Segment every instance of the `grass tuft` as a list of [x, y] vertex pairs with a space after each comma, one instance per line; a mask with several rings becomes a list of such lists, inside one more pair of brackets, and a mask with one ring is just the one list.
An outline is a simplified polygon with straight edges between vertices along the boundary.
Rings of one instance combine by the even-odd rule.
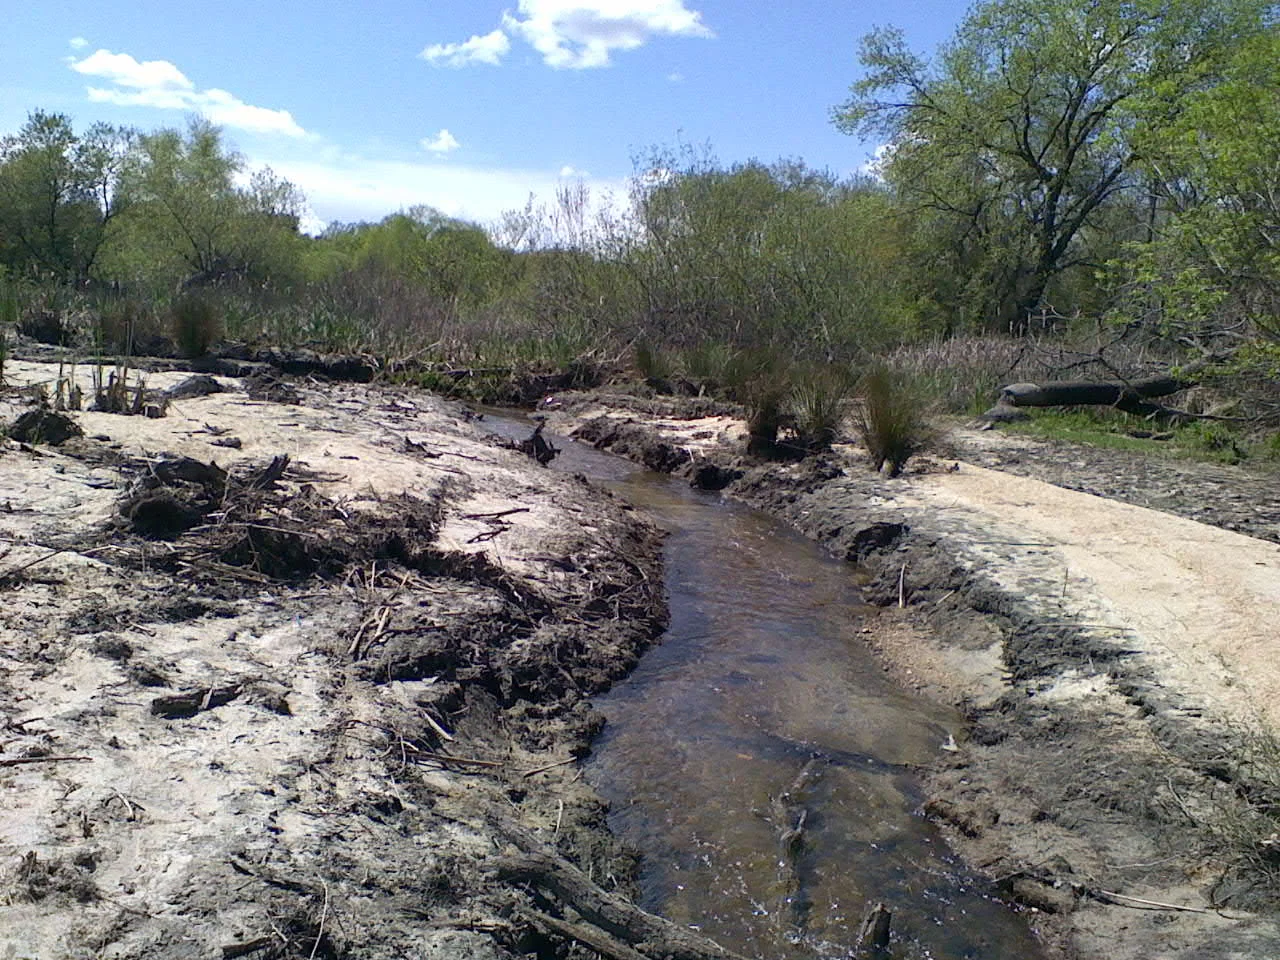
[[860, 402], [855, 411], [855, 425], [875, 469], [886, 470], [891, 477], [899, 475], [910, 457], [921, 450], [929, 440], [929, 431], [924, 411], [924, 403], [911, 383], [901, 375], [880, 365], [865, 372], [859, 384]]
[[846, 413], [846, 400], [855, 384], [852, 372], [846, 367], [831, 365], [816, 367], [796, 367], [791, 375], [792, 384], [789, 403], [798, 446], [806, 452], [816, 452], [828, 450], [837, 438]]
[[221, 336], [221, 320], [214, 304], [205, 297], [193, 294], [185, 296], [174, 303], [171, 316], [173, 339], [182, 355], [188, 358], [204, 357]]

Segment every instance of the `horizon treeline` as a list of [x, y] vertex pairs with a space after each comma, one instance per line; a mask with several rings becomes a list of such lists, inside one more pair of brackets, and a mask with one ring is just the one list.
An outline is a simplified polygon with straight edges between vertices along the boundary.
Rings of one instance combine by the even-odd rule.
[[34, 110], [23, 127], [0, 140], [0, 278], [21, 311], [83, 312], [104, 348], [164, 324], [176, 303], [198, 296], [214, 301], [225, 333], [248, 340], [430, 359], [449, 364], [567, 363], [587, 355], [757, 353], [842, 365], [913, 342], [971, 335], [1131, 336], [1160, 346], [1169, 358], [1204, 359], [1275, 377], [1280, 340], [1280, 39], [1270, 4], [1251, 0], [987, 0], [972, 7], [949, 42], [926, 59], [894, 29], [875, 30], [860, 43], [861, 77], [830, 116], [838, 128], [882, 144], [872, 174], [845, 180], [797, 161], [720, 163], [707, 151], [658, 149], [638, 163], [627, 197], [603, 204], [580, 182], [483, 227], [418, 206], [372, 223], [333, 224], [314, 238], [298, 231], [306, 200], [296, 187], [265, 169], [251, 173], [219, 129], [203, 120], [150, 132], [98, 124], [77, 131], [67, 116]]

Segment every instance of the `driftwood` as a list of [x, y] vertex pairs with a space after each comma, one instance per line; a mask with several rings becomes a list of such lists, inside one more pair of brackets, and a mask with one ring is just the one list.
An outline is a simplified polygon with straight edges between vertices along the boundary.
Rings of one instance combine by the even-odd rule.
[[532, 884], [576, 913], [579, 918], [572, 922], [529, 913], [531, 921], [558, 934], [575, 940], [615, 960], [657, 960], [745, 960], [710, 940], [667, 920], [642, 910], [625, 899], [598, 886], [587, 875], [525, 829], [503, 819], [495, 824], [498, 831], [518, 848], [519, 852], [495, 858], [490, 867], [504, 881]]
[[157, 697], [151, 702], [150, 713], [169, 719], [180, 719], [192, 717], [201, 712], [227, 704], [239, 697], [243, 690], [242, 684], [235, 684], [218, 687], [210, 687], [188, 693]]
[[876, 903], [869, 910], [863, 920], [859, 930], [855, 956], [876, 958], [884, 956], [890, 942], [891, 913], [883, 903]]
[[823, 772], [824, 761], [814, 758], [807, 761], [788, 787], [770, 802], [770, 818], [778, 833], [778, 848], [776, 894], [776, 903], [773, 915], [777, 923], [802, 927], [806, 919], [807, 904], [802, 896], [799, 860], [805, 849], [809, 796]]
[[559, 450], [541, 435], [545, 424], [539, 424], [534, 430], [530, 437], [519, 443], [518, 449], [545, 467], [559, 454]]
[[1002, 388], [997, 406], [1036, 407], [1088, 405], [1109, 406], [1132, 413], [1144, 415], [1163, 412], [1165, 408], [1147, 401], [1156, 398], [1170, 395], [1194, 386], [1194, 380], [1168, 375], [1125, 382], [1049, 381], [1042, 383], [1014, 383]]

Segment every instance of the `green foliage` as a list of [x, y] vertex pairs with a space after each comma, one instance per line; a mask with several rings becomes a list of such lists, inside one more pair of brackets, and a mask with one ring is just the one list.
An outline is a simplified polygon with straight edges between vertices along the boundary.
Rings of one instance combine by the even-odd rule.
[[222, 328], [220, 314], [211, 298], [194, 294], [188, 294], [174, 302], [171, 311], [172, 337], [182, 355], [189, 358], [198, 358], [206, 355], [211, 347], [220, 339]]
[[98, 304], [93, 319], [92, 339], [95, 352], [99, 355], [108, 354], [139, 355], [144, 351], [140, 348], [152, 342], [162, 334], [161, 325], [152, 306], [147, 302], [133, 297], [123, 296], [104, 297]]
[[140, 136], [121, 173], [117, 196], [126, 207], [118, 225], [119, 242], [111, 246], [107, 265], [115, 275], [153, 285], [213, 286], [248, 280], [281, 279], [298, 269], [299, 255], [298, 217], [303, 203], [300, 192], [267, 169], [255, 170], [244, 187], [239, 184], [246, 165], [244, 159], [224, 143], [220, 129], [202, 119], [192, 120], [185, 134], [168, 128]]
[[656, 387], [660, 384], [668, 384], [675, 367], [670, 357], [660, 348], [643, 339], [636, 342], [633, 348], [633, 357], [635, 366], [642, 378], [652, 386]]
[[1149, 233], [1110, 264], [1107, 275], [1117, 290], [1111, 317], [1118, 324], [1141, 325], [1172, 342], [1194, 345], [1198, 350], [1232, 356], [1223, 370], [1244, 382], [1256, 377], [1275, 379], [1280, 362], [1280, 151], [1280, 31], [1275, 26], [1243, 43], [1222, 66], [1219, 80], [1192, 93], [1167, 136], [1144, 142], [1152, 198]]
[[1160, 0], [1106, 0], [1084, 5], [1072, 0], [984, 0], [973, 7], [933, 63], [911, 53], [900, 30], [880, 29], [863, 39], [861, 56], [867, 75], [853, 86], [851, 99], [835, 111], [836, 124], [846, 131], [888, 138], [884, 176], [916, 215], [919, 242], [937, 251], [937, 269], [929, 273], [935, 303], [958, 299], [962, 320], [1024, 332], [1031, 313], [1043, 306], [1055, 280], [1106, 258], [1108, 247], [1124, 237], [1101, 229], [1109, 211], [1140, 185], [1136, 167], [1147, 143], [1168, 137], [1192, 94], [1203, 89], [1229, 51], [1263, 31], [1270, 6], [1262, 0], [1187, 0], [1173, 5]]
[[725, 386], [728, 372], [734, 361], [734, 351], [728, 344], [707, 341], [679, 352], [677, 366], [685, 377], [703, 389], [717, 391]]
[[864, 373], [859, 383], [860, 402], [855, 409], [854, 424], [875, 470], [885, 470], [890, 477], [898, 476], [911, 456], [923, 449], [929, 439], [929, 430], [925, 416], [923, 403], [915, 389], [904, 377], [879, 364]]
[[1236, 465], [1257, 457], [1266, 458], [1266, 444], [1254, 444], [1240, 427], [1219, 421], [1197, 421], [1155, 427], [1147, 418], [1103, 407], [1061, 410], [1036, 410], [1028, 422], [1009, 425], [1008, 429], [1101, 448], [1131, 451], [1154, 457]]
[[117, 187], [134, 136], [132, 132], [100, 123], [77, 135], [66, 115], [34, 111], [17, 134], [0, 139], [0, 263], [20, 273], [51, 276], [59, 282], [72, 284], [86, 281], [93, 272], [112, 223], [124, 204]]
[[625, 254], [639, 285], [639, 329], [647, 338], [683, 349], [708, 340], [737, 348], [754, 347], [840, 358], [897, 336], [893, 328], [910, 312], [896, 278], [902, 273], [897, 246], [880, 222], [888, 201], [879, 189], [867, 182], [839, 182], [829, 175], [789, 162], [768, 167], [754, 162], [723, 169], [706, 157], [659, 154], [636, 179], [631, 208], [640, 239]]

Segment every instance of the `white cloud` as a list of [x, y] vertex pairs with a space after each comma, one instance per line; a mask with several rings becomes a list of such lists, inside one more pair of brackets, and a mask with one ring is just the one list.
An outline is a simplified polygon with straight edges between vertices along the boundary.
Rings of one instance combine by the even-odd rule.
[[876, 180], [883, 180], [886, 169], [893, 156], [896, 145], [890, 141], [878, 145], [864, 163], [857, 168], [857, 173], [870, 177]]
[[667, 74], [666, 79], [672, 84], [681, 83], [685, 80], [685, 76], [679, 71], [673, 71]]
[[559, 172], [559, 177], [563, 179], [579, 178], [584, 179], [589, 178], [590, 174], [588, 171], [580, 170], [570, 165], [563, 165]]
[[500, 29], [496, 29], [485, 36], [474, 35], [465, 42], [446, 44], [434, 44], [424, 49], [419, 56], [432, 64], [456, 68], [479, 63], [498, 65], [511, 48], [509, 37]]
[[89, 44], [89, 41], [82, 37], [78, 36], [73, 38], [69, 41], [69, 45], [74, 49], [78, 50], [86, 48]]
[[81, 74], [106, 80], [116, 86], [109, 88], [89, 86], [87, 90], [89, 101], [116, 105], [199, 112], [216, 124], [257, 133], [271, 133], [303, 138], [306, 133], [287, 110], [265, 108], [248, 104], [226, 91], [215, 87], [200, 91], [172, 62], [160, 60], [140, 62], [128, 54], [115, 54], [103, 48], [87, 57], [70, 61], [70, 67]]
[[140, 62], [128, 54], [116, 54], [104, 49], [100, 49], [79, 61], [73, 60], [70, 65], [72, 69], [82, 74], [107, 80], [118, 85], [140, 89], [178, 89], [191, 90], [195, 86], [172, 62], [160, 60]]
[[427, 151], [442, 156], [459, 148], [462, 144], [446, 129], [441, 129], [434, 137], [424, 138], [420, 141], [420, 145]]
[[683, 0], [519, 0], [516, 12], [505, 11], [501, 28], [483, 36], [474, 36], [462, 43], [431, 45], [420, 53], [429, 62], [456, 67], [477, 63], [498, 64], [511, 48], [509, 34], [525, 41], [539, 53], [547, 65], [559, 69], [586, 69], [610, 66], [612, 51], [635, 49], [660, 36], [713, 37], [713, 33], [702, 21], [702, 13], [688, 8]]

